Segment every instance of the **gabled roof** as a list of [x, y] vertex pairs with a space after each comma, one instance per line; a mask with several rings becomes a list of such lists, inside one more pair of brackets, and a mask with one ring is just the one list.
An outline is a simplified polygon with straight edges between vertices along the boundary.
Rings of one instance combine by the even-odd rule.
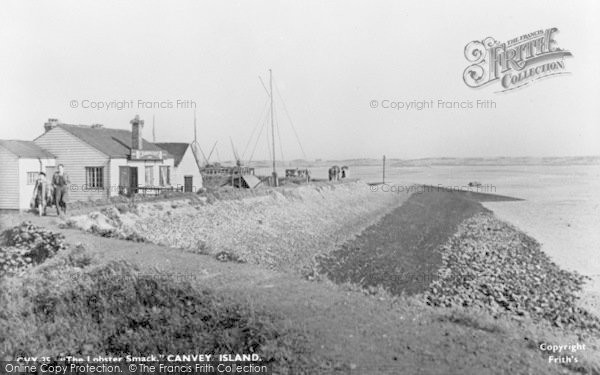
[[20, 158], [32, 158], [36, 159], [41, 158], [56, 158], [51, 153], [43, 149], [37, 145], [33, 141], [13, 140], [0, 140], [0, 145], [8, 150], [15, 155]]
[[165, 150], [174, 157], [174, 166], [177, 167], [180, 163], [183, 157], [189, 146], [189, 143], [154, 143], [159, 147]]
[[[132, 135], [130, 130], [88, 126], [82, 125], [78, 125], [58, 124], [57, 127], [65, 130], [86, 143], [107, 155], [114, 158], [125, 158], [129, 157], [131, 153]], [[143, 150], [156, 151], [164, 150], [154, 144], [143, 139]], [[171, 155], [167, 155], [169, 158]]]

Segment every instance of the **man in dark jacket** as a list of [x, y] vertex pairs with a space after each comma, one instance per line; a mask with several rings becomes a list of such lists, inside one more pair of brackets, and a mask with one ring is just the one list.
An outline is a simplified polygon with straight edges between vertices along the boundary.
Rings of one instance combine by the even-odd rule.
[[62, 209], [64, 214], [66, 214], [67, 208], [67, 198], [69, 187], [70, 181], [68, 175], [64, 172], [64, 168], [63, 164], [59, 164], [58, 169], [54, 174], [52, 178], [52, 187], [53, 185], [55, 204], [57, 209], [57, 213], [60, 217], [62, 207]]

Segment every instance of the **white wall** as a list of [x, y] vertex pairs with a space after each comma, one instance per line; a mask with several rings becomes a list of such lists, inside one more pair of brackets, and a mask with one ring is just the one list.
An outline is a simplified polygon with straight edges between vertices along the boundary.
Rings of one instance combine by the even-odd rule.
[[0, 146], [0, 209], [17, 209], [19, 205], [19, 169], [18, 158], [12, 153], [3, 147]]
[[174, 171], [174, 159], [170, 158], [162, 161], [132, 161], [125, 159], [110, 159], [109, 176], [110, 196], [116, 196], [119, 192], [118, 188], [119, 184], [119, 167], [123, 166], [136, 167], [138, 168], [138, 186], [151, 186], [145, 180], [145, 166], [152, 166], [154, 171], [154, 183], [152, 186], [159, 186], [159, 166], [169, 166], [171, 170], [171, 184], [174, 185], [173, 177]]
[[108, 156], [92, 147], [67, 131], [56, 127], [34, 140], [34, 143], [53, 154], [57, 157], [57, 164], [64, 164], [65, 171], [68, 175], [71, 181], [72, 186], [69, 192], [69, 199], [74, 200], [93, 200], [103, 198], [108, 195], [108, 191], [104, 189], [97, 189], [85, 191], [86, 177], [85, 167], [104, 167], [104, 182], [108, 181], [108, 164], [109, 160]]
[[179, 165], [175, 168], [175, 172], [172, 179], [172, 184], [177, 187], [184, 187], [184, 176], [193, 176], [193, 186], [194, 192], [203, 187], [202, 177], [198, 169], [191, 147], [188, 147]]

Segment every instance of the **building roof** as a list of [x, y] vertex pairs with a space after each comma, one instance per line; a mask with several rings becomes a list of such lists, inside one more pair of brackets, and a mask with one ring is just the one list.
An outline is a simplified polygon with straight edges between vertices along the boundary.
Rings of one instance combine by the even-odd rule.
[[[67, 131], [81, 140], [111, 157], [118, 158], [126, 158], [131, 155], [132, 135], [131, 130], [109, 128], [93, 126], [78, 125], [58, 124], [57, 126]], [[163, 149], [144, 139], [142, 146], [144, 150], [155, 151], [164, 151]], [[166, 157], [173, 157], [170, 154]]]
[[0, 145], [8, 150], [15, 155], [20, 158], [32, 158], [36, 159], [41, 158], [56, 158], [51, 153], [43, 149], [37, 145], [33, 141], [13, 140], [0, 140]]
[[159, 147], [165, 150], [174, 157], [174, 166], [177, 167], [180, 163], [183, 157], [189, 146], [189, 143], [154, 143]]

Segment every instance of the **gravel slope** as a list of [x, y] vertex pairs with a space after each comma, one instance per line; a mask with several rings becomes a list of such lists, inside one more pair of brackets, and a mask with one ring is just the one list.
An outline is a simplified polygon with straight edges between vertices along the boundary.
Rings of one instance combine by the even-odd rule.
[[394, 194], [372, 191], [364, 182], [349, 183], [274, 189], [265, 195], [235, 200], [218, 200], [211, 204], [200, 201], [170, 201], [138, 204], [135, 209], [128, 212], [120, 212], [114, 208], [70, 218], [69, 225], [86, 230], [96, 231], [122, 238], [136, 239], [204, 254], [227, 254], [225, 257], [278, 269], [299, 271], [312, 260], [316, 254], [331, 251], [369, 226], [408, 198], [407, 194]]

